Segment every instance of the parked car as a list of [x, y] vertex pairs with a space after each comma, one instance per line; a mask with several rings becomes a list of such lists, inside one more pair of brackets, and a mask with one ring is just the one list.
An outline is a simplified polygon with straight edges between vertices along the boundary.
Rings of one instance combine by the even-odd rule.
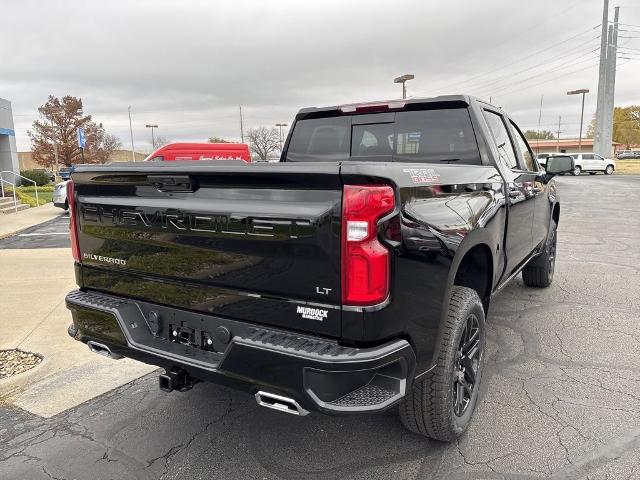
[[162, 146], [148, 156], [144, 161], [154, 161], [219, 160], [231, 160], [240, 159], [249, 163], [251, 159], [248, 145], [240, 143], [209, 143], [205, 142], [197, 143], [181, 143], [173, 143]]
[[602, 172], [607, 175], [613, 174], [615, 170], [615, 161], [611, 159], [608, 159], [594, 153], [568, 153], [574, 158], [575, 166], [572, 175], [579, 175], [583, 172], [589, 172], [592, 176], [599, 172]]
[[65, 301], [74, 319], [67, 332], [95, 352], [113, 358], [129, 357], [166, 368], [158, 382], [162, 391], [187, 390], [199, 379], [230, 385], [252, 393], [260, 406], [304, 416], [312, 410], [333, 415], [378, 412], [398, 405], [401, 422], [411, 431], [449, 442], [465, 432], [476, 406], [487, 357], [485, 317], [494, 296], [520, 272], [526, 286], [545, 288], [553, 282], [560, 205], [554, 174], [574, 171], [572, 156], [548, 156], [545, 172], [540, 170], [521, 130], [501, 109], [466, 95], [451, 96], [302, 109], [297, 115], [284, 147], [282, 162], [271, 164], [153, 162], [79, 166], [68, 186], [71, 241], [79, 289], [68, 294]]
[[69, 179], [74, 168], [73, 166], [69, 167], [64, 166], [66, 167], [63, 167], [59, 168], [58, 172], [58, 176], [63, 180], [67, 180]]
[[55, 206], [64, 209], [65, 211], [69, 209], [69, 204], [67, 198], [67, 185], [70, 181], [68, 180], [55, 184], [52, 201]]
[[617, 158], [620, 160], [639, 159], [640, 159], [640, 151], [626, 151], [624, 152], [619, 154]]

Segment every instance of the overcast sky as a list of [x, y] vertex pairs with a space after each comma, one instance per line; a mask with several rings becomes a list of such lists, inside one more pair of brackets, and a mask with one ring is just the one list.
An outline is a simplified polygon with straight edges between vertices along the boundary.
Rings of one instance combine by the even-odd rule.
[[[585, 108], [585, 126], [595, 111], [598, 70], [599, 32], [603, 0], [472, 0], [425, 1], [374, 0], [268, 1], [260, 0], [206, 1], [5, 1], [0, 8], [0, 97], [12, 100], [19, 151], [30, 149], [26, 132], [49, 94], [81, 96], [85, 110], [130, 148], [127, 106], [131, 106], [136, 150], [150, 151], [150, 133], [145, 124], [159, 124], [158, 134], [170, 140], [203, 140], [212, 135], [240, 140], [238, 106], [243, 105], [245, 128], [291, 121], [299, 108], [400, 97], [400, 87], [391, 81], [405, 72], [417, 77], [407, 84], [410, 97], [464, 92], [478, 95], [506, 109], [524, 129], [537, 129], [540, 99], [544, 94], [541, 127], [555, 130], [562, 114], [562, 136], [577, 136], [580, 116], [580, 97], [566, 97], [567, 89], [590, 88]], [[618, 63], [616, 105], [640, 104], [640, 1], [634, 0], [611, 1], [611, 7], [621, 5], [620, 21], [626, 24], [619, 43], [624, 44]]]

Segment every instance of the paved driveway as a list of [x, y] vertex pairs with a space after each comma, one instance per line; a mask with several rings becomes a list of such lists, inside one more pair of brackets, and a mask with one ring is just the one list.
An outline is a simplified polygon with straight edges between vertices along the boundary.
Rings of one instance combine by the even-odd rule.
[[541, 290], [527, 289], [519, 278], [495, 299], [488, 320], [490, 360], [483, 386], [484, 394], [469, 432], [451, 446], [427, 440], [404, 431], [394, 413], [361, 417], [328, 417], [317, 415], [299, 418], [259, 408], [250, 396], [210, 384], [200, 384], [185, 394], [159, 392], [155, 375], [149, 375], [46, 420], [10, 406], [0, 407], [0, 470], [2, 478], [93, 478], [200, 478], [233, 479], [418, 478], [473, 479], [558, 477], [576, 479], [640, 479], [640, 177], [612, 176], [560, 177], [562, 205], [556, 278], [552, 288]]
[[60, 210], [60, 215], [46, 222], [29, 228], [11, 237], [0, 239], [0, 249], [24, 249], [47, 248], [70, 248], [69, 231], [69, 214]]

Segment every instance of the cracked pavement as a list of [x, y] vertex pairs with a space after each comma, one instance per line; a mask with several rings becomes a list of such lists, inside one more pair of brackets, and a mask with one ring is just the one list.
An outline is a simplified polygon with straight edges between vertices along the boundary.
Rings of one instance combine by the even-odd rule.
[[168, 394], [158, 390], [156, 374], [148, 375], [48, 419], [42, 418], [9, 405], [0, 405], [0, 479], [146, 479], [215, 478], [286, 479], [369, 478], [506, 479], [558, 478], [599, 480], [604, 479], [640, 479], [640, 176], [599, 176], [559, 177], [562, 204], [556, 277], [550, 289], [527, 289], [519, 278], [494, 299], [488, 318], [488, 365], [482, 386], [482, 398], [469, 431], [453, 445], [430, 441], [403, 430], [394, 411], [372, 416], [330, 417], [315, 414], [301, 418], [259, 408], [250, 395], [202, 382], [189, 392]]

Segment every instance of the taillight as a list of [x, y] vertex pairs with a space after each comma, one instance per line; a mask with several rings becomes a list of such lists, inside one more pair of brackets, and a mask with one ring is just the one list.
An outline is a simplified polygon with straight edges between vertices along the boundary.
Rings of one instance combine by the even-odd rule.
[[389, 292], [390, 255], [388, 249], [380, 243], [377, 237], [377, 220], [394, 210], [394, 192], [391, 186], [384, 185], [345, 185], [343, 191], [342, 214], [342, 303], [349, 305], [374, 305], [385, 300]]
[[76, 262], [81, 262], [78, 238], [78, 232], [76, 216], [76, 206], [74, 192], [74, 184], [71, 180], [66, 184], [67, 201], [69, 206], [70, 230], [70, 236], [72, 253], [73, 257]]

